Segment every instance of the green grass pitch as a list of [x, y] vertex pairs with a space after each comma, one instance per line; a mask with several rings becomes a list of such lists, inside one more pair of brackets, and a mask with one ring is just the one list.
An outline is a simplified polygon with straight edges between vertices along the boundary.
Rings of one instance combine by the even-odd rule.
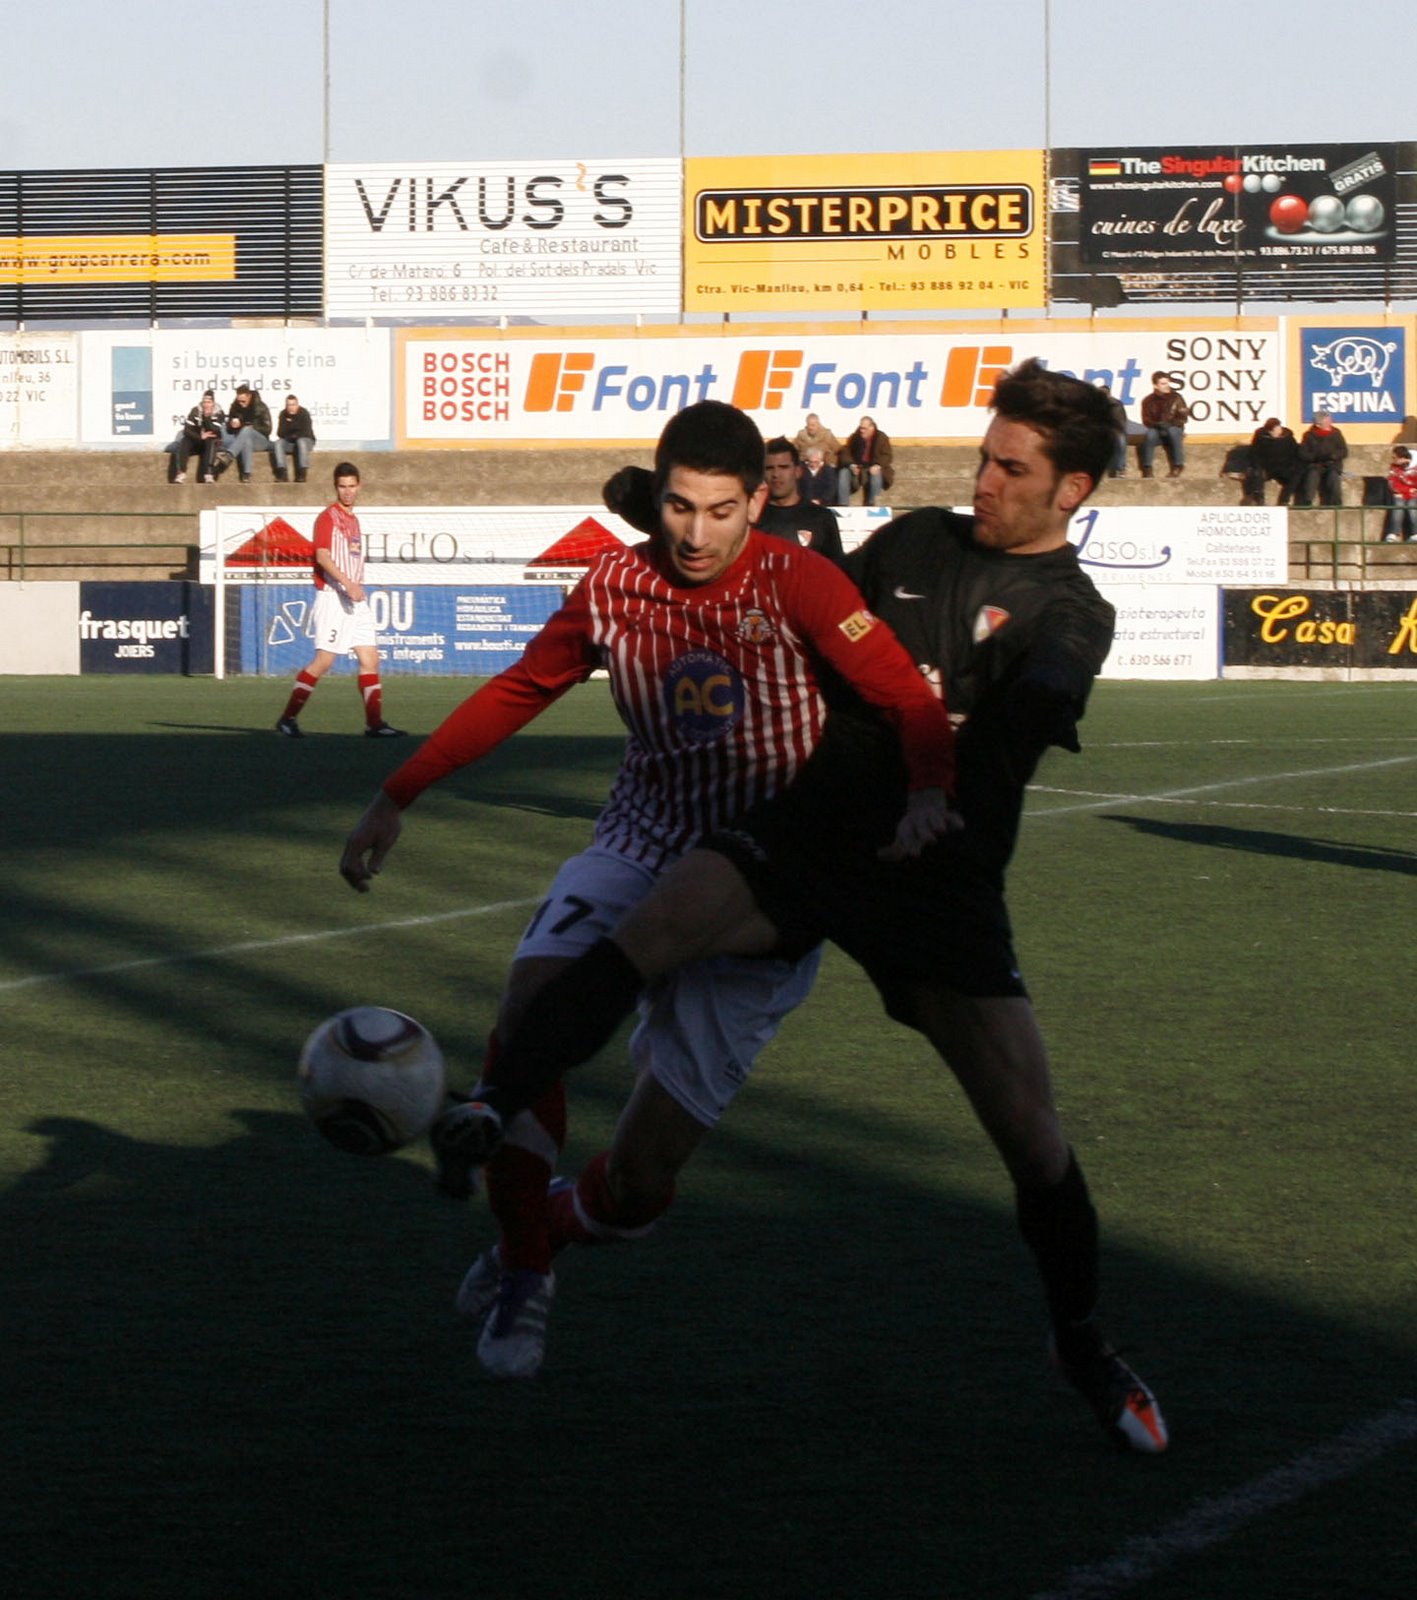
[[[4, 1590], [18, 1597], [382, 1600], [880, 1596], [980, 1600], [1141, 1594], [1149, 1600], [1373, 1599], [1411, 1594], [1417, 1459], [1417, 1080], [1414, 1062], [1417, 687], [1393, 684], [1101, 684], [1077, 756], [1051, 755], [1032, 794], [1011, 892], [1023, 963], [1055, 1058], [1061, 1103], [1103, 1216], [1108, 1322], [1165, 1407], [1173, 1450], [1155, 1461], [1113, 1454], [1080, 1403], [1045, 1370], [1041, 1307], [1000, 1168], [947, 1075], [915, 1037], [883, 1020], [867, 982], [837, 954], [685, 1177], [678, 1206], [644, 1244], [564, 1257], [544, 1376], [519, 1387], [484, 1380], [450, 1297], [490, 1229], [485, 1209], [437, 1202], [422, 1149], [365, 1162], [324, 1147], [298, 1111], [291, 1074], [300, 1039], [328, 1012], [362, 1001], [412, 1010], [443, 1040], [459, 1081], [471, 1079], [507, 956], [553, 866], [586, 841], [621, 742], [603, 684], [580, 689], [484, 763], [423, 797], [373, 894], [355, 897], [334, 871], [343, 836], [402, 748], [362, 739], [353, 687], [334, 681], [312, 700], [300, 744], [273, 735], [284, 684], [93, 678], [6, 680], [0, 771], [6, 851], [0, 899], [0, 1155]], [[573, 1080], [570, 1171], [606, 1140], [629, 1077], [617, 1046]], [[469, 685], [392, 679], [388, 715], [427, 732]]]

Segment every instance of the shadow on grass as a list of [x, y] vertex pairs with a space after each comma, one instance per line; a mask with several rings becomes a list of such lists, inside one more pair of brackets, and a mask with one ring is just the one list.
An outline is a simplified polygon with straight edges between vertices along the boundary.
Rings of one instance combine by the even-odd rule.
[[1350, 844], [1264, 830], [1236, 828], [1224, 825], [1176, 822], [1106, 813], [1099, 820], [1122, 824], [1141, 834], [1177, 842], [1370, 871], [1394, 872], [1409, 875], [1417, 874], [1417, 851], [1392, 847]]
[[[1204, 1497], [1237, 1487], [1417, 1390], [1415, 1356], [1315, 1311], [1135, 1250], [1108, 1250], [1112, 1318], [1167, 1406], [1176, 1447], [1161, 1461], [1114, 1455], [1079, 1402], [1044, 1373], [1038, 1296], [1004, 1198], [982, 1204], [938, 1175], [973, 1167], [979, 1133], [943, 1093], [938, 1121], [859, 1103], [848, 1118], [808, 1090], [766, 1081], [707, 1145], [668, 1224], [645, 1245], [563, 1256], [548, 1370], [533, 1384], [494, 1385], [477, 1371], [470, 1334], [450, 1317], [450, 1291], [490, 1228], [485, 1213], [436, 1201], [420, 1160], [363, 1161], [328, 1150], [298, 1115], [233, 1106], [231, 1137], [201, 1148], [129, 1137], [76, 1114], [39, 1118], [27, 1128], [43, 1155], [0, 1199], [4, 1347], [10, 1364], [7, 1568], [15, 1594], [445, 1597], [488, 1596], [1026, 1596], [1177, 1518]], [[1397, 1595], [1399, 1537], [1412, 1512], [1400, 1478], [1379, 1478], [1341, 1537], [1320, 1499], [1303, 1507], [1304, 1590], [1267, 1536], [1232, 1541], [1209, 1600], [1315, 1593]], [[606, 1127], [624, 1086], [591, 1069], [574, 1090], [579, 1119]]]

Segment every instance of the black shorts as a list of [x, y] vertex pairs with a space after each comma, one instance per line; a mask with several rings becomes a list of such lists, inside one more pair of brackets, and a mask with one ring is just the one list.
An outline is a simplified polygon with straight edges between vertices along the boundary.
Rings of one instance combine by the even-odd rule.
[[789, 789], [701, 843], [732, 860], [749, 885], [759, 908], [777, 925], [787, 949], [828, 937], [856, 961], [877, 986], [890, 1014], [911, 1022], [910, 994], [923, 988], [944, 988], [973, 997], [1027, 996], [1015, 955], [1003, 888], [1002, 868], [990, 863], [968, 828], [939, 840], [913, 861], [882, 862], [877, 851], [891, 839], [907, 798], [906, 774], [894, 732], [859, 716], [835, 715], [808, 765]]

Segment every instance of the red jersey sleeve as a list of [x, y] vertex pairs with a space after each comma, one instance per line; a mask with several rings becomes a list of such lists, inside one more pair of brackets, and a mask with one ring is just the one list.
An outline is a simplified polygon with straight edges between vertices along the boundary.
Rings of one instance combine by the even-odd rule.
[[383, 789], [402, 810], [427, 788], [455, 770], [479, 760], [578, 683], [585, 680], [598, 663], [588, 633], [588, 612], [582, 584], [531, 640], [519, 662], [490, 680], [455, 709], [429, 737], [383, 784]]
[[328, 507], [319, 514], [314, 525], [312, 561], [314, 581], [317, 588], [324, 588], [328, 580], [318, 557], [319, 551], [323, 550], [330, 553], [332, 546], [333, 518]]
[[911, 788], [941, 787], [952, 791], [954, 734], [943, 699], [938, 697], [889, 627], [870, 612], [862, 595], [835, 564], [807, 550], [786, 570], [785, 593], [794, 619], [808, 642], [867, 702], [881, 709], [897, 730], [909, 771]]

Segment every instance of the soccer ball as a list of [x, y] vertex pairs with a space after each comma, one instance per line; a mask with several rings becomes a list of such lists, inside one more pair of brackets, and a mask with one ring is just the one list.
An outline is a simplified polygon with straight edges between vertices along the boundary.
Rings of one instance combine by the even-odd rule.
[[433, 1036], [411, 1016], [383, 1007], [355, 1007], [332, 1016], [315, 1029], [302, 1048], [296, 1073], [302, 1106], [321, 1134], [339, 1149], [364, 1156], [393, 1152], [427, 1132], [442, 1108], [445, 1096], [445, 1069], [442, 1054]]

